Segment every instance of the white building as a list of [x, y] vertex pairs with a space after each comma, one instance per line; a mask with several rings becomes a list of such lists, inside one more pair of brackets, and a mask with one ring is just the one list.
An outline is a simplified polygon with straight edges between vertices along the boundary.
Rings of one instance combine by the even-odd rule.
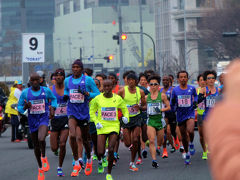
[[[117, 6], [113, 6], [104, 2], [100, 0], [59, 0], [55, 2], [56, 10], [54, 40], [54, 61], [59, 62], [62, 67], [69, 68], [73, 60], [80, 57], [80, 47], [81, 49], [84, 62], [89, 68], [94, 67], [95, 72], [118, 71], [120, 65], [119, 60], [119, 47], [116, 40], [111, 39], [118, 31], [118, 17]], [[127, 69], [139, 70], [141, 56], [140, 47], [140, 34], [129, 34], [127, 40], [123, 42], [123, 58], [125, 71]], [[139, 6], [132, 2], [137, 2], [135, 1], [130, 1], [122, 0], [123, 4], [122, 9], [122, 24], [123, 32], [140, 32], [139, 17]], [[142, 5], [143, 13], [143, 31], [154, 38], [155, 36], [155, 27], [153, 6], [149, 6], [147, 2]], [[153, 43], [146, 37], [144, 37], [144, 57], [146, 64], [153, 61]], [[109, 64], [108, 62], [102, 58], [113, 54], [114, 58]]]
[[[214, 0], [155, 0], [155, 12], [156, 34], [156, 43], [157, 59], [160, 63], [160, 67], [161, 73], [175, 73], [179, 70], [187, 69], [192, 79], [196, 78], [201, 68], [201, 56], [199, 52], [202, 46], [198, 42], [198, 38], [199, 26], [201, 22], [201, 17], [208, 11], [212, 9], [215, 5]], [[171, 69], [172, 71], [168, 70]]]

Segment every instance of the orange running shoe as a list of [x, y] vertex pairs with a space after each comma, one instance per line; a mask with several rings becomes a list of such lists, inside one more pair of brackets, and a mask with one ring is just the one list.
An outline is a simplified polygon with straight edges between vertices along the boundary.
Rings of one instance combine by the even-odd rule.
[[176, 139], [174, 138], [173, 137], [175, 148], [177, 151], [180, 147], [180, 143], [178, 137]]
[[92, 163], [88, 163], [87, 161], [85, 171], [85, 175], [87, 175], [87, 176], [91, 174], [92, 172]]
[[72, 177], [74, 177], [78, 176], [81, 169], [81, 166], [79, 165], [75, 165], [73, 168], [73, 170], [71, 174]]
[[162, 158], [168, 158], [168, 153], [166, 148], [163, 148], [163, 151]]
[[43, 169], [39, 169], [38, 174], [38, 180], [45, 180], [44, 171]]
[[136, 162], [136, 165], [138, 165], [142, 164], [142, 159], [139, 157]]
[[41, 158], [42, 164], [42, 168], [45, 172], [49, 171], [50, 167], [49, 163], [48, 162], [47, 157], [43, 158], [42, 156]]
[[135, 172], [139, 171], [138, 170], [138, 169], [133, 163], [131, 166], [130, 164], [129, 170]]

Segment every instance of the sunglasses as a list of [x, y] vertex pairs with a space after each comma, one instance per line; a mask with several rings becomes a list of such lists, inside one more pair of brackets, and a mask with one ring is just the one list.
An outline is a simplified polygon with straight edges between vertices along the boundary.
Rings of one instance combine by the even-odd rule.
[[148, 85], [152, 86], [156, 86], [160, 84], [156, 83], [151, 83]]
[[215, 79], [215, 77], [207, 77], [208, 80], [213, 79]]

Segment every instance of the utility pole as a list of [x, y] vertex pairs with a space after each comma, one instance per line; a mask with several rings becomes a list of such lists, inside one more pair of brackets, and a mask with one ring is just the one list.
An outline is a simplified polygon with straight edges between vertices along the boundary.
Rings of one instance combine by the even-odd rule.
[[118, 0], [118, 13], [119, 29], [119, 46], [120, 62], [120, 74], [119, 76], [120, 80], [120, 84], [123, 85], [123, 76], [122, 78], [123, 74], [123, 54], [122, 54], [123, 52], [122, 41], [121, 37], [122, 33], [122, 23], [121, 8], [121, 0]]
[[93, 28], [91, 32], [91, 36], [92, 44], [91, 42], [92, 46], [92, 57], [93, 55], [92, 60], [93, 60], [92, 67], [93, 72], [94, 72], [95, 64], [94, 50], [94, 33]]
[[139, 0], [139, 8], [140, 22], [140, 34], [141, 48], [141, 57], [142, 67], [142, 71], [144, 71], [144, 48], [143, 37], [143, 33], [142, 18], [142, 7], [141, 3], [142, 5], [141, 1], [143, 0]]
[[184, 47], [184, 52], [185, 56], [184, 54], [185, 62], [185, 70], [188, 71], [188, 65], [187, 60], [188, 62], [187, 55], [187, 31], [186, 16], [186, 0], [184, 0], [184, 43], [185, 49]]
[[[26, 32], [26, 15], [25, 4], [25, 0], [21, 0], [21, 32], [24, 33]], [[24, 84], [27, 84], [29, 75], [29, 64], [27, 63], [23, 63], [22, 61], [22, 80]], [[23, 62], [23, 59], [22, 60]]]

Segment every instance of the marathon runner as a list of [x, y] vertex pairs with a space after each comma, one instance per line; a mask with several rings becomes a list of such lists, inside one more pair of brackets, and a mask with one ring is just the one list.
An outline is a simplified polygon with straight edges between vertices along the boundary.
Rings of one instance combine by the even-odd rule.
[[72, 65], [73, 75], [65, 79], [64, 84], [65, 87], [64, 92], [64, 100], [68, 100], [67, 113], [69, 120], [70, 142], [75, 162], [71, 176], [78, 176], [79, 172], [84, 166], [82, 155], [83, 147], [82, 149], [82, 144], [84, 145], [87, 156], [87, 161], [85, 171], [85, 175], [90, 175], [92, 171], [91, 149], [90, 144], [88, 140], [89, 134], [89, 99], [93, 98], [99, 94], [99, 91], [94, 81], [91, 77], [85, 76], [83, 73], [83, 65], [80, 59], [76, 59]]
[[55, 85], [51, 86], [50, 88], [57, 99], [57, 107], [55, 113], [54, 119], [51, 120], [51, 127], [50, 140], [51, 150], [54, 152], [58, 152], [58, 148], [60, 148], [59, 158], [59, 162], [57, 170], [57, 176], [64, 176], [63, 170], [62, 169], [62, 165], [65, 157], [66, 151], [66, 142], [68, 138], [69, 130], [68, 126], [67, 107], [67, 101], [64, 101], [63, 96], [64, 98], [64, 85], [65, 73], [64, 69], [59, 69], [55, 70], [54, 76], [56, 81]]
[[[113, 84], [111, 80], [103, 80], [103, 88], [104, 92], [92, 100], [90, 108], [90, 115], [96, 125], [98, 137], [98, 173], [104, 173], [104, 168], [102, 164], [102, 158], [104, 157], [105, 151], [106, 141], [108, 137], [108, 171], [106, 177], [107, 180], [112, 180], [111, 172], [113, 164], [114, 156], [114, 148], [117, 141], [120, 130], [120, 123], [118, 117], [118, 108], [121, 109], [124, 116], [122, 119], [123, 123], [127, 124], [129, 121], [129, 115], [127, 107], [125, 103], [121, 97], [112, 92], [113, 88]], [[96, 112], [98, 112], [97, 117]]]
[[[131, 160], [129, 170], [134, 171], [138, 171], [138, 169], [135, 165], [134, 163], [138, 149], [141, 123], [141, 119], [140, 110], [146, 110], [146, 103], [144, 91], [139, 89], [140, 88], [136, 86], [137, 82], [137, 77], [135, 74], [131, 73], [127, 75], [127, 83], [128, 85], [123, 88], [119, 91], [119, 95], [123, 98], [128, 107], [130, 120], [128, 124], [123, 124], [123, 129], [124, 127], [123, 134], [124, 142], [127, 147], [130, 147], [132, 144], [131, 151]], [[140, 103], [141, 100], [141, 105]]]
[[[31, 87], [28, 88], [23, 91], [20, 97], [18, 105], [18, 110], [22, 115], [28, 109], [28, 122], [34, 147], [34, 151], [39, 167], [38, 180], [45, 180], [44, 172], [48, 171], [50, 168], [45, 152], [46, 144], [45, 139], [47, 134], [49, 121], [49, 113], [51, 120], [54, 116], [54, 111], [57, 106], [57, 99], [49, 88], [40, 86], [40, 76], [35, 73], [30, 76], [30, 83]], [[51, 105], [49, 108], [49, 98], [51, 101]]]
[[[194, 123], [195, 114], [195, 110], [197, 107], [197, 95], [195, 87], [192, 86], [187, 84], [188, 80], [188, 72], [184, 71], [180, 71], [177, 75], [178, 81], [180, 85], [175, 87], [172, 92], [172, 94], [171, 107], [175, 108], [174, 107], [176, 103], [177, 119], [178, 125], [180, 129], [183, 144], [186, 155], [185, 162], [186, 165], [190, 164], [190, 155], [194, 155], [195, 151], [193, 142], [194, 138], [194, 129], [195, 121]], [[188, 149], [188, 145], [189, 147], [189, 152]], [[190, 139], [190, 144], [189, 142]]]
[[[153, 160], [152, 161], [152, 166], [155, 168], [159, 167], [159, 166], [156, 160], [156, 155], [155, 138], [157, 135], [157, 142], [160, 147], [164, 139], [164, 129], [165, 123], [163, 118], [162, 113], [170, 110], [170, 104], [167, 98], [166, 94], [159, 92], [160, 81], [161, 81], [159, 76], [157, 75], [151, 75], [148, 80], [150, 88], [150, 92], [151, 93], [146, 96], [147, 106], [147, 113], [148, 117], [147, 126], [147, 136], [148, 134], [150, 152]], [[162, 103], [164, 103], [166, 107], [164, 108], [163, 109]]]

